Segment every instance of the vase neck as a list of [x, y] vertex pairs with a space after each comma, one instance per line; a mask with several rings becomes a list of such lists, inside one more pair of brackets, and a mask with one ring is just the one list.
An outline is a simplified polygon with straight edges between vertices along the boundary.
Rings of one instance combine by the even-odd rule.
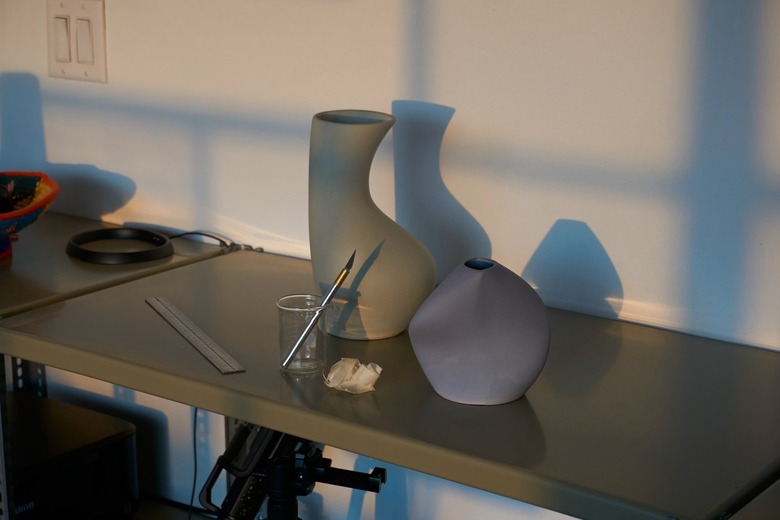
[[313, 118], [311, 133], [309, 171], [310, 187], [326, 196], [369, 196], [369, 177], [372, 161], [380, 144], [396, 120], [393, 116], [384, 113], [352, 110], [319, 113]]

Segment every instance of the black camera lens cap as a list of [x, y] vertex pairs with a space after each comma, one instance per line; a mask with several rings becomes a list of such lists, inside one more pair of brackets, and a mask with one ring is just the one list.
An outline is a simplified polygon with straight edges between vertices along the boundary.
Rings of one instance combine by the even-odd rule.
[[[71, 238], [67, 245], [66, 251], [68, 255], [90, 263], [115, 265], [135, 263], [161, 259], [172, 255], [174, 251], [173, 246], [168, 237], [152, 231], [136, 228], [121, 227], [94, 230], [80, 233]], [[86, 247], [87, 244], [107, 240], [129, 240], [145, 242], [149, 244], [148, 248], [140, 250], [136, 247], [123, 251], [103, 251]]]

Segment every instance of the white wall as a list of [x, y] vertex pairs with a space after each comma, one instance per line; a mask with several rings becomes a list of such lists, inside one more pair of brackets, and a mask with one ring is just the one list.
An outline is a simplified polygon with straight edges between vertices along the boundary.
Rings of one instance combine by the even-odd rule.
[[[464, 257], [488, 255], [534, 282], [548, 304], [777, 349], [780, 345], [780, 268], [780, 75], [780, 3], [771, 1], [614, 1], [318, 0], [106, 0], [108, 84], [91, 84], [47, 78], [44, 0], [0, 0], [0, 145], [0, 168], [46, 169], [66, 187], [56, 208], [116, 222], [149, 222], [187, 229], [208, 228], [281, 253], [307, 256], [307, 193], [308, 129], [314, 112], [349, 107], [395, 112], [400, 120], [376, 157], [371, 186], [378, 204], [432, 247], [443, 272]], [[437, 128], [423, 136], [431, 146], [422, 149], [401, 145], [403, 136], [416, 135], [421, 120]], [[436, 490], [429, 499], [444, 504], [453, 496]]]

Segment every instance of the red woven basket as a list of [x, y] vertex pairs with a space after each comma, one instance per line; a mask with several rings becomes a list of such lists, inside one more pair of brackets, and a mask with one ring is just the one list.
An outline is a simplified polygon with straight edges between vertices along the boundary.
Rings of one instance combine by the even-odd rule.
[[24, 172], [8, 171], [0, 172], [0, 176], [7, 177], [37, 177], [40, 181], [37, 186], [32, 200], [26, 206], [11, 211], [0, 213], [0, 260], [12, 255], [12, 242], [16, 237], [17, 233], [37, 220], [49, 207], [59, 193], [59, 185], [45, 174], [40, 172]]

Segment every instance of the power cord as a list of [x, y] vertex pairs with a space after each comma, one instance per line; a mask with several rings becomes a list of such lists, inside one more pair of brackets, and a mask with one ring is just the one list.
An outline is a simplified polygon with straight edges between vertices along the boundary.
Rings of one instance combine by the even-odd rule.
[[[223, 251], [239, 251], [244, 250], [258, 252], [263, 252], [264, 248], [243, 244], [238, 244], [228, 238], [212, 232], [198, 230], [179, 233], [171, 236], [167, 236], [161, 233], [145, 229], [126, 227], [104, 228], [80, 233], [71, 238], [68, 243], [66, 249], [67, 254], [78, 259], [91, 263], [112, 265], [127, 264], [156, 260], [168, 257], [174, 254], [174, 248], [170, 240], [176, 238], [193, 235], [203, 236], [218, 241]], [[139, 250], [117, 251], [103, 251], [90, 248], [86, 244], [100, 241], [117, 239], [124, 240], [130, 239], [149, 243], [149, 248]]]
[[198, 407], [193, 407], [193, 423], [192, 427], [193, 431], [192, 437], [193, 455], [193, 476], [189, 506], [188, 516], [188, 520], [192, 520], [193, 509], [197, 483], [198, 466], [197, 445], [197, 421], [199, 409]]
[[217, 241], [221, 247], [234, 251], [239, 250], [246, 250], [258, 252], [263, 252], [265, 248], [259, 247], [255, 247], [245, 244], [239, 244], [227, 237], [212, 232], [200, 230], [196, 230], [192, 231], [184, 232], [169, 236], [170, 239], [180, 238], [186, 236], [202, 236]]
[[195, 506], [195, 496], [197, 488], [198, 465], [197, 446], [197, 437], [198, 415], [201, 410], [197, 407], [193, 407], [193, 421], [192, 425], [193, 431], [192, 437], [193, 453], [193, 477], [191, 487], [191, 494], [189, 504], [185, 505], [171, 501], [171, 505], [176, 505], [183, 510], [186, 506], [188, 510], [188, 520], [192, 520], [195, 513], [202, 517], [212, 519], [218, 518], [206, 509]]

